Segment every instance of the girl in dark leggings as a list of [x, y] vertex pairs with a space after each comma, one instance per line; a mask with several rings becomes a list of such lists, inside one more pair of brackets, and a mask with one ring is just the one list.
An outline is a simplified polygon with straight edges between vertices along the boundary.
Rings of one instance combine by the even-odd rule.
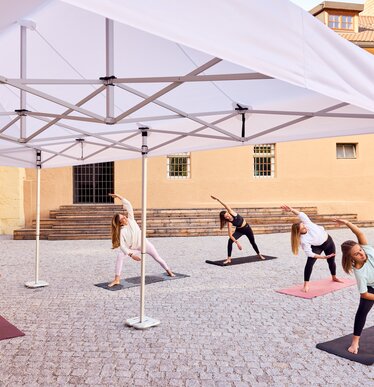
[[367, 316], [374, 304], [374, 248], [368, 244], [365, 234], [356, 226], [347, 220], [335, 219], [338, 224], [345, 225], [357, 236], [358, 243], [349, 239], [341, 245], [342, 255], [342, 265], [345, 272], [349, 274], [353, 271], [355, 275], [360, 296], [360, 301], [358, 309], [355, 316], [353, 336], [351, 345], [348, 349], [349, 352], [356, 354], [358, 353], [360, 337], [366, 321]]
[[[215, 200], [216, 200], [223, 205], [226, 209], [226, 211], [220, 211], [220, 228], [222, 229], [227, 223], [228, 227], [228, 233], [229, 237], [227, 249], [228, 253], [228, 257], [224, 262], [224, 264], [230, 264], [231, 260], [232, 248], [234, 242], [237, 246], [241, 251], [243, 249], [238, 240], [242, 235], [246, 235], [253, 248], [259, 257], [264, 260], [265, 259], [260, 253], [256, 243], [252, 229], [242, 216], [235, 212], [227, 205], [217, 198], [213, 196], [210, 197]], [[232, 226], [236, 227], [236, 228], [233, 234], [232, 230]]]
[[[335, 255], [332, 257], [327, 259], [327, 261], [331, 275], [336, 277], [336, 269], [335, 256], [336, 250], [335, 245], [330, 235], [329, 234], [327, 239], [322, 245], [318, 246], [311, 246], [312, 253], [319, 255], [323, 252], [325, 253], [325, 257], [329, 255]], [[317, 260], [317, 258], [308, 256], [304, 271], [304, 281], [309, 283], [314, 264]]]
[[[343, 282], [336, 277], [335, 253], [336, 253], [335, 245], [331, 237], [327, 233], [323, 227], [313, 223], [305, 213], [296, 210], [286, 205], [280, 206], [284, 211], [291, 212], [299, 217], [300, 222], [292, 224], [291, 235], [292, 252], [297, 256], [299, 249], [300, 244], [307, 256], [307, 260], [304, 271], [304, 285], [302, 290], [305, 292], [309, 292], [309, 283], [313, 267], [317, 259], [327, 259], [333, 282]], [[322, 251], [326, 255], [321, 255]]]

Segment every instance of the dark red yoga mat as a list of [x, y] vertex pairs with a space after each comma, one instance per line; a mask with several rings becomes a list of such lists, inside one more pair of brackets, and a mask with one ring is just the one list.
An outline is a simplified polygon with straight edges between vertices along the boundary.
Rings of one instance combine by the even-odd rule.
[[23, 336], [26, 335], [13, 325], [7, 321], [7, 320], [0, 316], [0, 340], [3, 340], [17, 337], [22, 336]]

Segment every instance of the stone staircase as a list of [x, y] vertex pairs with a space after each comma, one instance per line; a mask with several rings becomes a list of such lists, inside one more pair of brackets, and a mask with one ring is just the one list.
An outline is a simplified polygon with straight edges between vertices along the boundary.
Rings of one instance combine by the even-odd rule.
[[[63, 205], [57, 210], [51, 210], [49, 219], [42, 219], [40, 229], [40, 239], [57, 240], [110, 239], [110, 225], [113, 214], [122, 211], [122, 206], [113, 204], [88, 204], [86, 205]], [[221, 209], [213, 208], [202, 208], [198, 209], [151, 209], [147, 211], [147, 237], [192, 236], [227, 235], [227, 228], [220, 230], [218, 213]], [[285, 214], [280, 208], [274, 207], [262, 208], [241, 208], [236, 209], [250, 224], [255, 234], [289, 232], [291, 224], [298, 219], [290, 213]], [[374, 227], [374, 221], [363, 221], [357, 222], [357, 214], [318, 214], [317, 207], [298, 207], [297, 209], [308, 214], [313, 221], [322, 225], [327, 229], [336, 228], [335, 223], [331, 219], [335, 217], [341, 217], [352, 221], [360, 227]], [[35, 239], [35, 220], [31, 227], [14, 231], [13, 239], [18, 240]], [[141, 209], [135, 209], [134, 213], [139, 225], [141, 226]]]

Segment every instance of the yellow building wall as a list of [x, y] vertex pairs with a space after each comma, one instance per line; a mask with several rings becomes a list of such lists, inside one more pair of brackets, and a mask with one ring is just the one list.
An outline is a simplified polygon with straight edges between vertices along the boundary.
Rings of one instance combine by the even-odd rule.
[[[276, 144], [275, 178], [253, 178], [253, 146], [243, 146], [213, 151], [191, 152], [191, 179], [167, 179], [167, 157], [148, 157], [148, 208], [192, 208], [217, 207], [217, 203], [210, 198], [210, 193], [217, 196], [235, 208], [246, 207], [279, 206], [284, 202], [294, 206], [317, 206], [321, 213], [357, 213], [360, 220], [374, 220], [374, 170], [372, 166], [374, 162], [374, 135], [357, 136], [303, 141]], [[1, 233], [9, 233], [25, 224], [29, 226], [36, 215], [36, 171], [32, 169], [3, 168], [7, 173], [1, 173], [3, 180], [11, 183], [1, 184]], [[73, 203], [73, 183], [72, 168], [41, 169], [41, 218], [48, 218], [50, 210], [57, 209], [60, 205]], [[141, 159], [115, 162], [115, 191], [127, 197], [133, 204], [135, 208], [141, 208]], [[336, 144], [338, 143], [357, 143], [357, 159], [336, 159]]]
[[[57, 209], [61, 205], [68, 205], [73, 203], [73, 185], [72, 168], [70, 167], [63, 168], [41, 169], [41, 187], [40, 196], [41, 218], [49, 218], [49, 210]], [[37, 174], [36, 169], [25, 169], [24, 191], [25, 225], [30, 227], [32, 220], [36, 219], [36, 178]]]
[[[274, 178], [253, 178], [253, 146], [246, 146], [216, 151], [196, 152], [191, 153], [191, 178], [178, 180], [166, 178], [166, 157], [149, 158], [148, 167], [148, 206], [152, 208], [190, 208], [213, 207], [217, 204], [209, 198], [211, 193], [235, 207], [262, 206], [278, 206], [285, 202], [295, 206], [316, 205], [322, 213], [357, 213], [360, 219], [374, 219], [374, 203], [372, 199], [374, 192], [374, 156], [372, 152], [374, 145], [374, 135], [312, 140], [276, 144], [276, 174]], [[116, 162], [115, 168], [116, 182], [116, 190], [130, 199], [136, 208], [141, 206], [141, 162], [137, 160]], [[336, 143], [357, 143], [357, 159], [336, 159], [336, 147]]]
[[24, 211], [23, 184], [25, 172], [24, 169], [20, 168], [0, 167], [0, 234], [11, 234], [14, 229], [22, 227], [24, 224]]

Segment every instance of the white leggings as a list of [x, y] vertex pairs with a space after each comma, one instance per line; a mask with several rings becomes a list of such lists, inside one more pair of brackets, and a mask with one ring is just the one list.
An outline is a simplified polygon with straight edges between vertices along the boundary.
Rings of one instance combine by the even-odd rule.
[[[161, 258], [153, 244], [147, 240], [146, 241], [146, 253], [148, 254], [163, 267], [163, 269], [167, 271], [170, 270], [168, 266], [165, 261]], [[123, 261], [126, 256], [120, 248], [118, 248], [117, 253], [116, 263], [115, 270], [115, 275], [120, 276], [122, 272]], [[141, 255], [141, 251], [137, 250], [131, 250], [130, 252], [138, 256], [140, 256]]]

